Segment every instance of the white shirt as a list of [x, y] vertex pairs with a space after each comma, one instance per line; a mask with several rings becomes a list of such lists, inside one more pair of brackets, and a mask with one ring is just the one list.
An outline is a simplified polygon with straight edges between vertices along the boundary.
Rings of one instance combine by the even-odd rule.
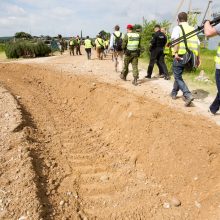
[[[174, 27], [174, 28], [171, 35], [171, 40], [175, 40], [179, 38], [182, 34], [182, 31], [180, 27], [178, 26]], [[189, 24], [186, 22], [181, 22], [180, 25], [184, 24], [185, 23]], [[198, 45], [200, 45], [200, 41], [198, 38]]]
[[215, 26], [215, 28], [217, 32], [218, 35], [220, 35], [220, 22], [219, 24]]
[[[115, 36], [114, 35], [115, 31], [113, 34], [112, 32], [110, 39], [110, 43], [109, 48], [112, 49], [113, 49]], [[123, 32], [121, 37], [123, 40], [124, 36], [124, 35]], [[120, 31], [120, 33], [121, 33], [121, 32]]]

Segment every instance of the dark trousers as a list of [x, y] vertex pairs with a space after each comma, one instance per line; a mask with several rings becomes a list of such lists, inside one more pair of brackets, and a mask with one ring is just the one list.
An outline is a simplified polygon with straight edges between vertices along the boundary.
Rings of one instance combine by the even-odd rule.
[[218, 91], [215, 99], [211, 105], [210, 107], [210, 111], [214, 114], [219, 110], [220, 106], [220, 69], [216, 69], [216, 75], [215, 73], [216, 81], [217, 91]]
[[70, 56], [71, 54], [74, 55], [74, 45], [71, 45], [69, 46]]
[[80, 49], [80, 45], [77, 45], [76, 48], [76, 55], [82, 55]]
[[86, 48], [85, 50], [87, 54], [87, 58], [90, 59], [91, 59], [91, 48]]
[[176, 96], [179, 90], [181, 90], [183, 93], [183, 95], [186, 99], [191, 98], [192, 95], [182, 77], [182, 76], [184, 69], [184, 65], [181, 63], [184, 61], [177, 61], [175, 58], [174, 60], [173, 65], [172, 69], [173, 68], [174, 79], [175, 79], [172, 92], [172, 96]]
[[151, 51], [150, 61], [147, 72], [147, 75], [151, 77], [153, 70], [155, 62], [156, 64], [157, 62], [160, 72], [161, 72], [166, 76], [164, 77], [168, 76], [168, 70], [164, 60], [165, 55], [164, 57], [164, 55], [163, 48], [156, 48]]

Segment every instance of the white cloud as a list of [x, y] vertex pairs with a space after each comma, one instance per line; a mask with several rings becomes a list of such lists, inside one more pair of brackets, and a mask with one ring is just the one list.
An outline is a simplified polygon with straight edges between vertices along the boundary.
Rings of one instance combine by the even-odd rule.
[[26, 14], [25, 10], [21, 7], [16, 5], [11, 4], [7, 4], [6, 7], [6, 12], [11, 15], [18, 15], [18, 16]]
[[[125, 28], [128, 23], [142, 23], [143, 16], [149, 20], [155, 19], [161, 21], [167, 19], [175, 21], [174, 17], [179, 1], [171, 0], [128, 0], [124, 1], [116, 0], [110, 0], [106, 1], [100, 0], [1, 0], [0, 9], [0, 36], [13, 35], [18, 28], [22, 28], [23, 30], [29, 32], [31, 28], [33, 35], [48, 34], [54, 35], [60, 33], [63, 35], [74, 35], [79, 34], [82, 29], [85, 36], [86, 35], [94, 36], [102, 29], [111, 32], [116, 24], [120, 25], [122, 30], [125, 31]], [[193, 0], [193, 8], [198, 8], [204, 11], [209, 1]], [[189, 7], [189, 0], [187, 0], [181, 9], [187, 11]], [[213, 4], [215, 11], [219, 6], [219, 0], [214, 0]], [[15, 19], [9, 18], [14, 15]], [[10, 28], [5, 28], [8, 24]]]

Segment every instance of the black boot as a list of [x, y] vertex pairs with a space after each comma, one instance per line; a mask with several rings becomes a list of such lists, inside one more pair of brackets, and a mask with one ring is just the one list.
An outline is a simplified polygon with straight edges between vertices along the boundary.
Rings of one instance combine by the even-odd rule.
[[133, 79], [132, 83], [135, 87], [136, 86], [138, 85], [137, 81], [138, 77], [134, 77], [134, 81]]
[[125, 77], [123, 73], [121, 73], [120, 76], [121, 79], [125, 81], [126, 81], [126, 75]]

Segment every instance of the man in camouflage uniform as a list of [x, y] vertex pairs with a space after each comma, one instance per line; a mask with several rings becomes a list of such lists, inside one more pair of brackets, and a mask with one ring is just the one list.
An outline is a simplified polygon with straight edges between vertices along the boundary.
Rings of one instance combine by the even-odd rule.
[[128, 74], [129, 70], [129, 66], [130, 62], [132, 64], [133, 74], [134, 79], [132, 82], [132, 84], [136, 86], [138, 85], [137, 80], [139, 78], [138, 63], [138, 58], [140, 54], [140, 34], [138, 33], [133, 32], [133, 26], [129, 24], [128, 26], [127, 24], [127, 33], [124, 38], [123, 41], [122, 48], [125, 52], [124, 65], [124, 67], [121, 73], [120, 78], [126, 81], [126, 78]]
[[81, 46], [81, 40], [79, 36], [77, 34], [76, 41], [76, 46], [75, 44], [76, 50], [76, 55], [82, 55], [80, 48]]
[[74, 46], [75, 42], [74, 41], [74, 37], [72, 37], [69, 42], [69, 47], [70, 57], [72, 53], [73, 57], [74, 55]]

